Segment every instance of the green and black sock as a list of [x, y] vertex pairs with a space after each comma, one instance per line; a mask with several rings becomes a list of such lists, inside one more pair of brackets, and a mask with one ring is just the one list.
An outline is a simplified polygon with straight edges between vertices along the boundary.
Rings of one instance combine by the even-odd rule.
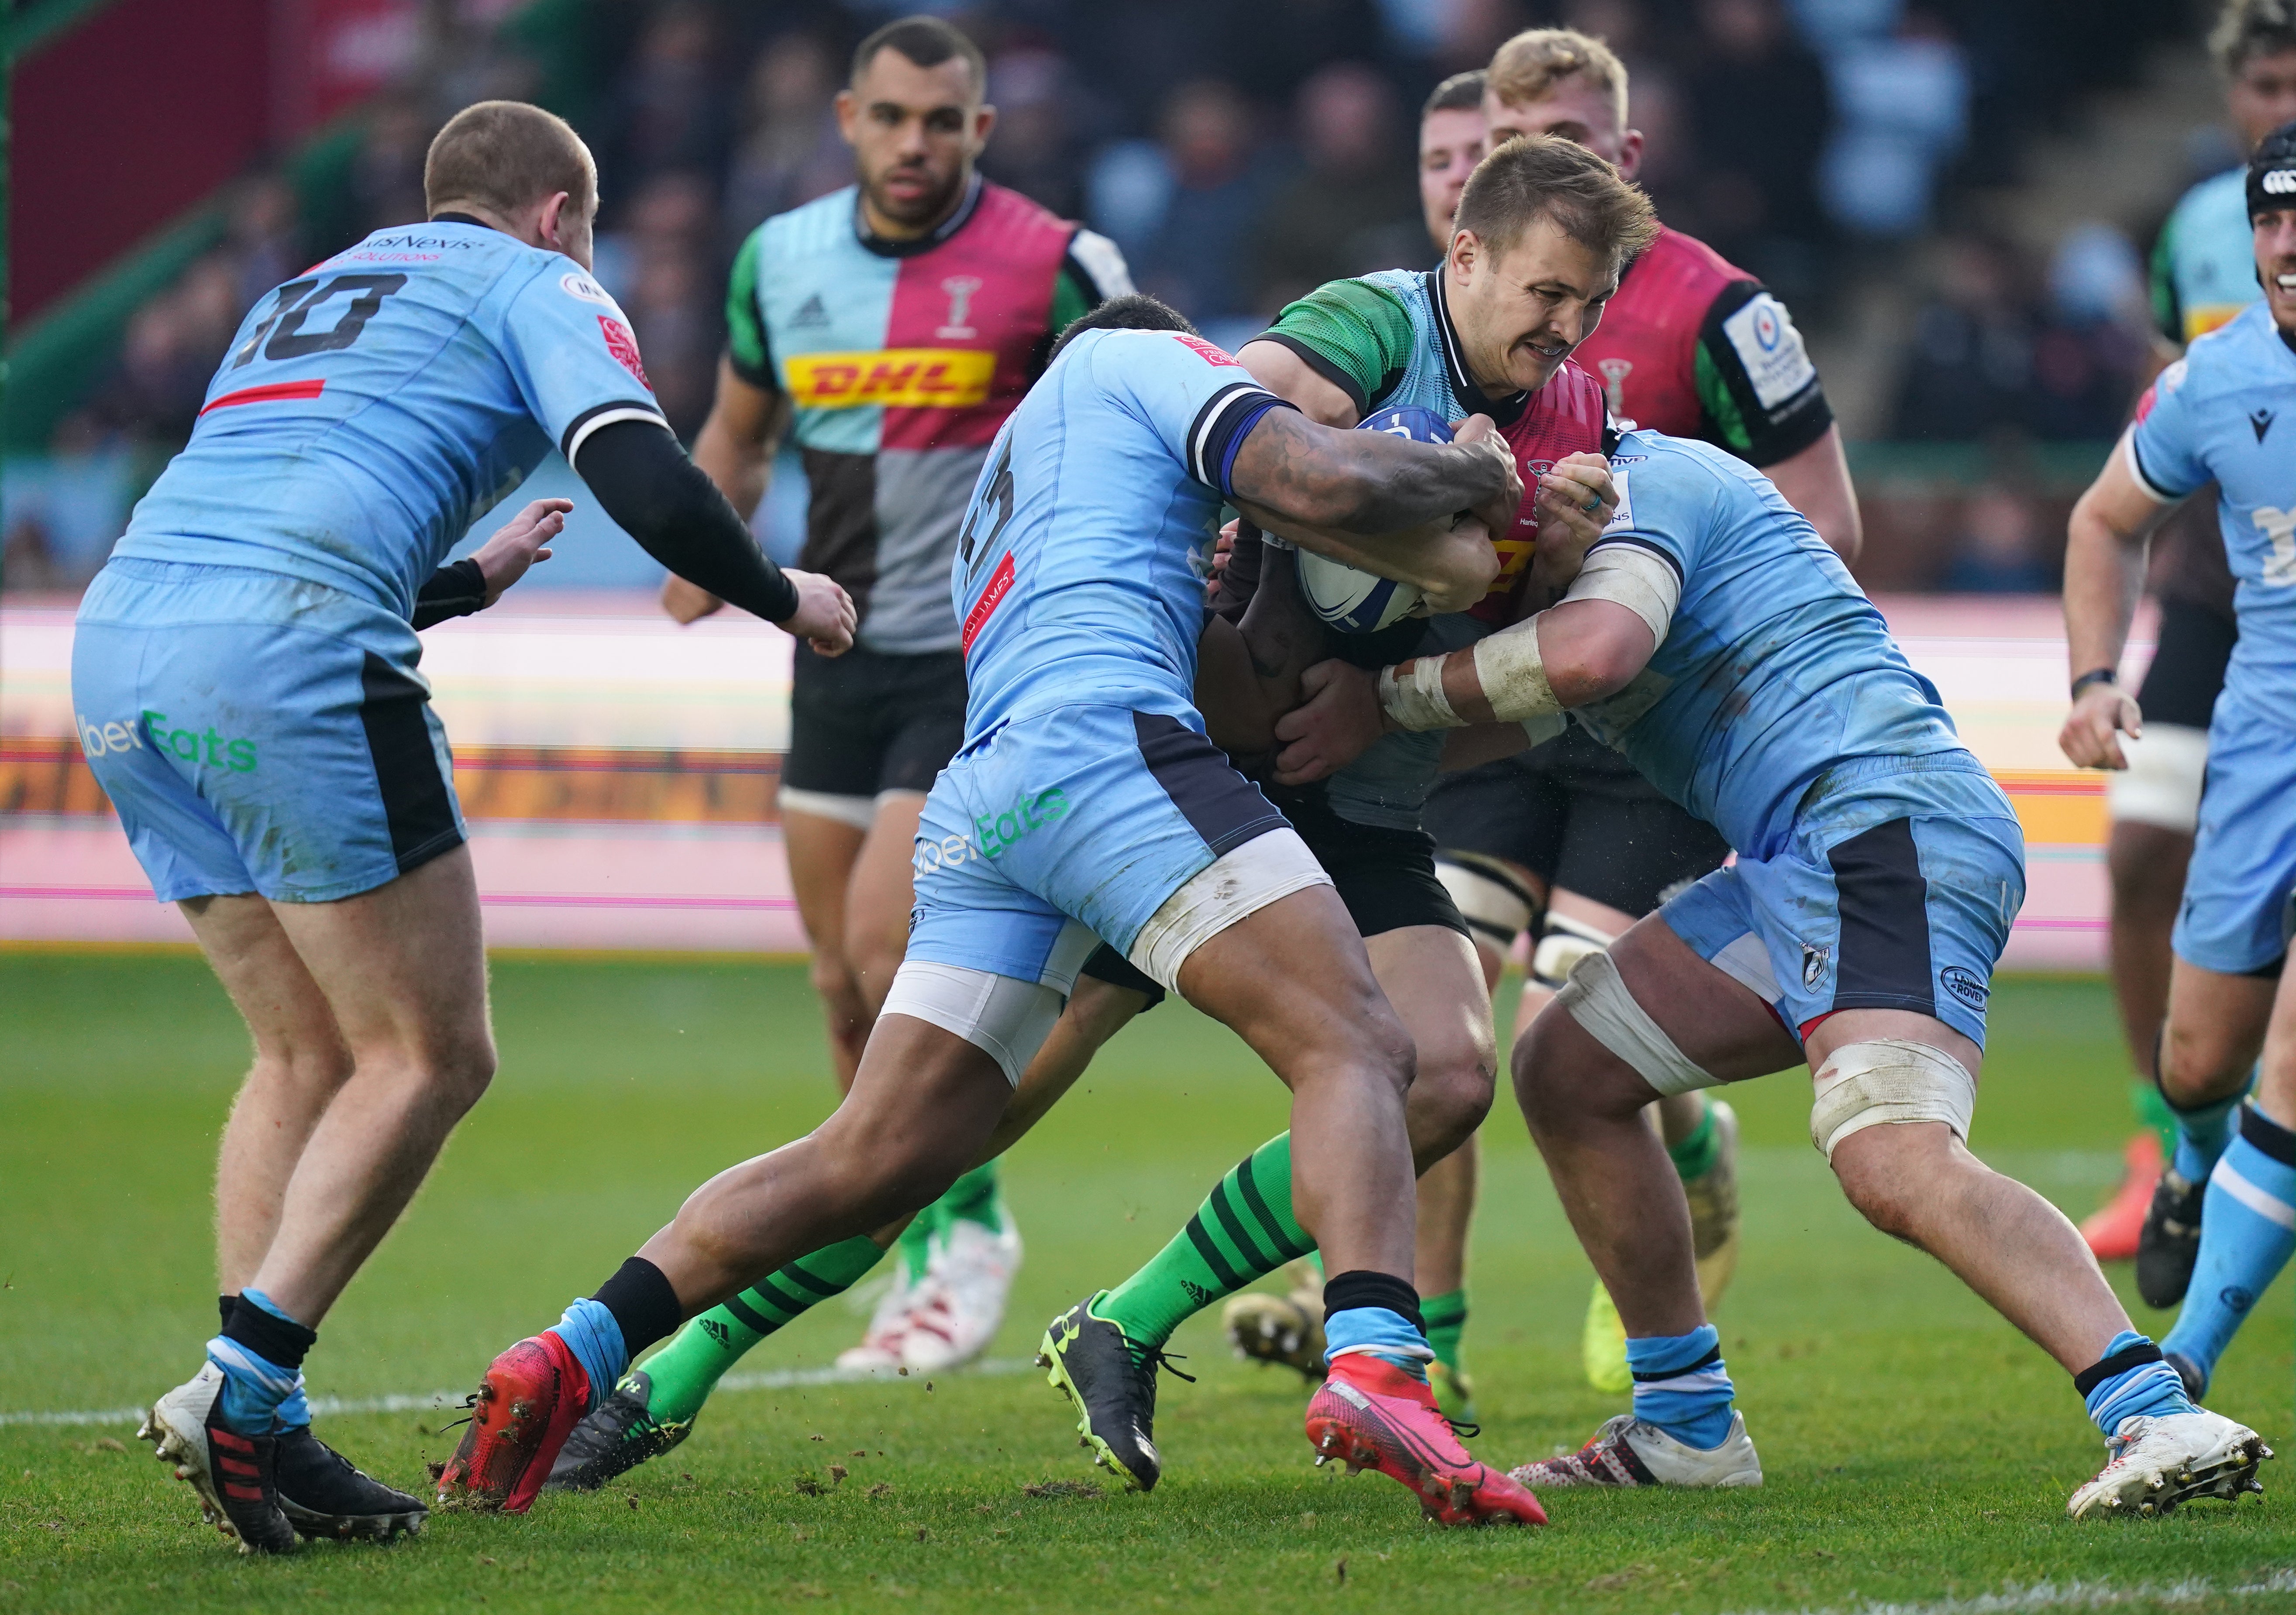
[[1293, 1211], [1290, 1135], [1286, 1132], [1261, 1146], [1220, 1180], [1180, 1234], [1095, 1308], [1096, 1315], [1116, 1323], [1135, 1341], [1160, 1348], [1186, 1317], [1315, 1250], [1315, 1242], [1299, 1225]]
[[1456, 1375], [1464, 1373], [1463, 1338], [1469, 1315], [1467, 1290], [1464, 1287], [1421, 1300], [1421, 1311], [1427, 1340], [1438, 1361]]
[[2156, 1082], [2139, 1078], [2131, 1081], [2129, 1090], [2132, 1109], [2140, 1126], [2154, 1133], [2161, 1144], [2164, 1160], [2174, 1157], [2180, 1135], [2180, 1128], [2175, 1114], [2163, 1097]]
[[1713, 1168], [1719, 1158], [1721, 1143], [1714, 1111], [1710, 1103], [1704, 1110], [1701, 1121], [1688, 1135], [1669, 1148], [1669, 1154], [1682, 1182], [1689, 1183], [1703, 1176]]
[[648, 1412], [659, 1422], [689, 1422], [704, 1404], [718, 1381], [752, 1347], [815, 1306], [849, 1289], [877, 1265], [884, 1251], [866, 1236], [857, 1236], [795, 1260], [733, 1299], [689, 1320], [666, 1347], [641, 1365], [652, 1381]]
[[961, 1220], [975, 1222], [995, 1234], [1003, 1234], [1007, 1224], [1001, 1192], [998, 1161], [993, 1160], [966, 1172], [936, 1201], [933, 1209], [939, 1214], [939, 1226], [945, 1229], [950, 1222]]

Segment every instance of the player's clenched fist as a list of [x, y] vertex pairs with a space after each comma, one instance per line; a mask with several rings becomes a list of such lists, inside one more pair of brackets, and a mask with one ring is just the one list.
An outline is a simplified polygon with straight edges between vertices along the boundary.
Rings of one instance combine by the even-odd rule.
[[1534, 565], [1541, 580], [1554, 587], [1563, 586], [1576, 576], [1587, 551], [1597, 540], [1617, 508], [1618, 498], [1608, 462], [1600, 454], [1580, 451], [1563, 457], [1541, 476], [1532, 499], [1538, 521]]
[[2129, 766], [2118, 737], [2123, 733], [2133, 739], [2142, 734], [2142, 711], [2136, 701], [2116, 685], [2101, 682], [2089, 685], [2077, 696], [2058, 739], [2062, 751], [2079, 767], [2124, 770]]
[[838, 656], [851, 647], [858, 612], [845, 589], [827, 575], [785, 568], [783, 574], [797, 590], [799, 609], [778, 625], [795, 636], [808, 640], [816, 652], [825, 657]]
[[1505, 535], [1512, 531], [1523, 496], [1521, 474], [1513, 453], [1490, 416], [1477, 414], [1455, 426], [1454, 445], [1492, 457], [1500, 485], [1491, 496], [1472, 507], [1471, 512], [1491, 534]]

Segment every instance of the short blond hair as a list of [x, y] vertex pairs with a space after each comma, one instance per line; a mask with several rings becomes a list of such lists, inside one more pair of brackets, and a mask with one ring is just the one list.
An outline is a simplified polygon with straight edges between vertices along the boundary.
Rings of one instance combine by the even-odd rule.
[[1467, 180], [1456, 213], [1456, 230], [1471, 233], [1495, 254], [1505, 252], [1535, 220], [1545, 217], [1566, 235], [1609, 258], [1618, 269], [1648, 248], [1659, 232], [1654, 212], [1646, 193], [1622, 178], [1612, 165], [1588, 149], [1556, 135], [1531, 135], [1504, 143], [1480, 162]]
[[1623, 61], [1601, 39], [1568, 28], [1545, 28], [1518, 33], [1500, 46], [1488, 70], [1488, 89], [1505, 106], [1525, 106], [1545, 99], [1562, 81], [1578, 78], [1610, 95], [1620, 129], [1628, 127], [1628, 75]]
[[2210, 51], [2219, 70], [2228, 78], [2236, 77], [2251, 59], [2296, 50], [2296, 6], [2288, 0], [2227, 0], [2209, 37]]
[[455, 115], [433, 139], [426, 156], [423, 180], [427, 209], [435, 215], [447, 202], [473, 202], [506, 217], [537, 202], [563, 191], [576, 208], [586, 212], [595, 193], [595, 170], [586, 145], [570, 125], [554, 114], [527, 102], [497, 100], [477, 102]]

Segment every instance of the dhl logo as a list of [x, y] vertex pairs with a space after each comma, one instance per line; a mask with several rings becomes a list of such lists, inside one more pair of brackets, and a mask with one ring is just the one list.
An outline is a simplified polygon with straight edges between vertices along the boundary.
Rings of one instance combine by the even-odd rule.
[[1536, 547], [1534, 539], [1510, 539], [1495, 540], [1494, 547], [1500, 558], [1499, 571], [1487, 592], [1486, 598], [1500, 594], [1510, 589], [1528, 563]]
[[993, 351], [931, 348], [795, 356], [783, 360], [787, 390], [797, 407], [835, 409], [873, 406], [961, 408], [983, 403], [988, 397], [997, 356]]

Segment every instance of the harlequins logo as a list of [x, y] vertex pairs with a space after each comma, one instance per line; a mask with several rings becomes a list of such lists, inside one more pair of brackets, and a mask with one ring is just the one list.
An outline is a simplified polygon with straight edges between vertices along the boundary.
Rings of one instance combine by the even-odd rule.
[[829, 323], [829, 316], [819, 295], [816, 294], [808, 298], [792, 316], [790, 323], [791, 329], [826, 326]]
[[2249, 417], [2257, 442], [2261, 445], [2275, 418], [2275, 411], [2261, 408], [2251, 412]]
[[975, 276], [954, 276], [942, 280], [940, 288], [950, 299], [946, 324], [935, 331], [936, 337], [944, 340], [964, 340], [975, 337], [979, 332], [968, 323], [971, 299], [981, 290], [984, 283]]
[[1624, 382], [1634, 368], [1633, 361], [1614, 357], [1599, 360], [1596, 366], [1603, 378], [1607, 406], [1612, 414], [1622, 416], [1627, 413], [1624, 399]]

